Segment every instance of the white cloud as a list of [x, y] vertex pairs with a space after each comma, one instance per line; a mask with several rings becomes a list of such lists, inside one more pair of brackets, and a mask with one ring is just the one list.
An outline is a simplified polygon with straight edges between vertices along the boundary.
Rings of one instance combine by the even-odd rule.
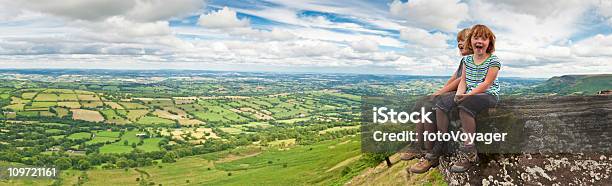
[[612, 57], [612, 35], [605, 35], [599, 34], [592, 37], [583, 40], [572, 45], [572, 51], [577, 55], [583, 57], [592, 57], [605, 56]]
[[33, 11], [72, 19], [92, 21], [99, 21], [116, 16], [122, 16], [128, 19], [136, 21], [155, 21], [164, 20], [175, 17], [184, 16], [196, 11], [205, 5], [203, 0], [177, 0], [170, 3], [160, 0], [109, 0], [105, 1], [93, 0], [48, 0], [44, 1], [30, 0], [17, 1], [1, 0], [0, 3], [1, 6], [12, 7], [12, 9]]
[[[293, 69], [312, 68], [346, 70], [354, 67], [366, 69], [360, 72], [385, 72], [428, 75], [448, 75], [454, 71], [460, 58], [456, 48], [449, 45], [460, 25], [468, 23], [482, 23], [487, 25], [497, 34], [496, 53], [504, 63], [503, 76], [545, 76], [572, 73], [609, 73], [612, 56], [612, 35], [584, 22], [596, 20], [599, 27], [608, 20], [612, 25], [612, 2], [596, 0], [583, 1], [563, 0], [553, 4], [540, 0], [525, 3], [516, 1], [446, 0], [392, 2], [340, 0], [334, 1], [320, 1], [298, 0], [290, 1], [272, 0], [273, 7], [266, 4], [241, 4], [246, 6], [231, 6], [245, 1], [222, 1], [230, 5], [210, 5], [222, 9], [204, 14], [203, 1], [195, 0], [168, 1], [154, 0], [111, 0], [104, 3], [88, 0], [47, 1], [41, 2], [31, 0], [17, 1], [0, 0], [0, 19], [6, 24], [0, 25], [0, 65], [17, 68], [19, 64], [47, 64], [65, 67], [61, 62], [79, 66], [122, 68], [122, 62], [136, 68], [208, 68], [216, 65], [241, 70], [249, 69], [250, 65], [261, 65], [273, 70], [279, 68]], [[253, 15], [272, 22], [251, 22], [237, 17], [237, 12]], [[179, 19], [189, 15], [201, 15], [196, 26], [191, 19]], [[177, 26], [168, 24], [170, 19], [180, 22]], [[324, 14], [308, 14], [303, 11], [320, 12]]]
[[607, 23], [611, 26], [612, 26], [612, 1], [608, 1], [602, 0], [595, 3], [595, 7], [597, 7], [597, 13], [603, 17], [605, 19], [607, 19]]
[[170, 2], [162, 0], [136, 0], [136, 3], [133, 9], [126, 13], [126, 17], [139, 21], [153, 21], [166, 20], [172, 18], [185, 16], [195, 12], [197, 12], [203, 8], [205, 4], [204, 0], [174, 0]]
[[436, 29], [448, 32], [454, 32], [461, 21], [468, 19], [468, 5], [457, 0], [412, 0], [405, 3], [396, 0], [390, 4], [390, 11], [393, 16], [406, 21], [409, 26], [425, 28], [426, 29]]
[[161, 21], [146, 23], [139, 23], [128, 20], [122, 17], [110, 17], [101, 24], [95, 25], [100, 27], [95, 28], [94, 32], [95, 31], [105, 30], [108, 33], [115, 33], [123, 35], [130, 37], [141, 37], [156, 36], [167, 35], [171, 33], [170, 28], [167, 21]]
[[378, 50], [378, 44], [376, 41], [365, 39], [357, 41], [355, 41], [350, 43], [351, 47], [355, 50], [359, 52], [373, 52]]
[[425, 30], [417, 28], [405, 27], [400, 30], [400, 38], [404, 39], [410, 42], [424, 47], [433, 48], [444, 48], [448, 47], [447, 42], [445, 42], [451, 38], [449, 36], [441, 33], [430, 33]]
[[232, 10], [225, 6], [224, 8], [218, 11], [200, 15], [198, 22], [199, 25], [207, 28], [222, 29], [242, 27], [249, 27], [249, 19], [238, 19], [236, 11]]
[[274, 28], [270, 31], [264, 30], [255, 29], [248, 27], [244, 28], [236, 28], [229, 30], [223, 30], [233, 35], [241, 37], [245, 39], [262, 40], [290, 40], [296, 38], [294, 34], [287, 30], [278, 28]]
[[583, 15], [588, 9], [590, 3], [574, 3], [574, 1], [569, 1], [549, 6], [543, 10], [530, 9], [524, 10], [525, 3], [501, 4], [488, 1], [475, 0], [470, 3], [470, 13], [472, 17], [482, 23], [491, 27], [498, 37], [499, 40], [503, 40], [514, 45], [531, 45], [541, 47], [553, 44], [560, 44], [567, 41], [569, 37], [580, 29], [578, 24]]

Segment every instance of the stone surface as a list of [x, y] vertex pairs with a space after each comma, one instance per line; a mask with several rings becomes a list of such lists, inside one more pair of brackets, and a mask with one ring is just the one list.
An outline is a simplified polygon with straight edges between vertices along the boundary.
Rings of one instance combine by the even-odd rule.
[[[465, 173], [451, 173], [449, 169], [456, 157], [461, 142], [452, 143], [447, 150], [448, 154], [440, 159], [439, 170], [444, 176], [449, 185], [611, 185], [612, 179], [610, 175], [612, 171], [611, 147], [612, 141], [612, 96], [581, 96], [574, 97], [507, 98], [502, 101], [497, 108], [479, 116], [477, 120], [477, 132], [510, 132], [514, 141], [499, 145], [488, 145], [478, 144], [480, 163]], [[456, 115], [453, 118], [451, 130], [460, 130]]]

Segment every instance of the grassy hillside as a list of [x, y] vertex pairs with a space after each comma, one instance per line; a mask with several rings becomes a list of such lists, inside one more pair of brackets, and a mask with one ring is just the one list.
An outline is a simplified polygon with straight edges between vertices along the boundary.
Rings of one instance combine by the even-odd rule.
[[612, 89], [612, 75], [608, 74], [603, 75], [567, 75], [556, 77], [551, 78], [539, 86], [535, 87], [535, 92], [540, 93], [545, 93], [570, 94], [595, 94], [599, 91], [604, 90], [608, 90]]
[[400, 160], [400, 155], [399, 153], [389, 157], [394, 166], [388, 167], [385, 162], [382, 162], [378, 165], [374, 167], [368, 168], [352, 178], [352, 179], [346, 182], [345, 186], [372, 185], [416, 185], [439, 186], [444, 186], [448, 185], [444, 180], [443, 176], [437, 168], [431, 170], [424, 174], [415, 174], [409, 173], [405, 170], [414, 164], [418, 163], [418, 159], [407, 161]]
[[[126, 169], [112, 169], [108, 170], [98, 168], [83, 172], [75, 170], [67, 170], [62, 173], [62, 185], [72, 185], [77, 183], [81, 176], [81, 182], [87, 185], [137, 185], [141, 183], [159, 185], [292, 185], [296, 184], [321, 185], [328, 185], [340, 182], [344, 183], [341, 172], [347, 167], [357, 162], [361, 154], [359, 138], [354, 136], [304, 146], [300, 145], [282, 149], [274, 148], [264, 149], [258, 148], [240, 148], [229, 151], [224, 151], [179, 159], [174, 163], [159, 163], [158, 165]], [[54, 180], [0, 180], [0, 185], [50, 185]]]

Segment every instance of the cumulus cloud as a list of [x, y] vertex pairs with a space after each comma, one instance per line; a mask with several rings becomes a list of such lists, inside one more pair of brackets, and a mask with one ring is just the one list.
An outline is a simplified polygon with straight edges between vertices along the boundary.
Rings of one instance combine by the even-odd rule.
[[[588, 1], [561, 1], [552, 5], [543, 7], [542, 10], [531, 8], [526, 8], [528, 3], [500, 3], [478, 0], [473, 0], [470, 5], [471, 10], [470, 13], [473, 18], [493, 28], [499, 32], [500, 37], [514, 44], [528, 44], [540, 46], [544, 46], [552, 44], [559, 44], [567, 41], [570, 36], [578, 32], [580, 28], [580, 22], [586, 12], [593, 5]], [[535, 1], [536, 5], [538, 3], [546, 4], [545, 2]]]
[[93, 26], [97, 31], [104, 30], [110, 33], [119, 33], [126, 36], [131, 37], [137, 37], [158, 36], [167, 35], [171, 33], [170, 28], [167, 21], [160, 21], [145, 23], [139, 23], [128, 20], [123, 17], [112, 17], [107, 19], [101, 24], [94, 24]]
[[430, 33], [423, 29], [407, 27], [400, 29], [400, 38], [404, 39], [410, 42], [424, 47], [433, 48], [445, 48], [448, 46], [446, 41], [451, 38], [449, 36], [441, 33]]
[[238, 19], [236, 11], [232, 10], [225, 6], [224, 8], [218, 11], [200, 15], [198, 22], [199, 25], [208, 28], [225, 29], [229, 28], [248, 27], [249, 25], [249, 19]]
[[399, 0], [395, 0], [390, 5], [390, 11], [392, 15], [400, 19], [407, 21], [407, 24], [411, 26], [422, 27], [426, 29], [437, 29], [443, 31], [452, 32], [456, 30], [460, 22], [466, 20], [468, 17], [468, 5], [457, 0], [413, 0], [403, 3]]
[[364, 40], [355, 41], [350, 43], [350, 45], [355, 51], [362, 52], [373, 52], [378, 50], [378, 43], [375, 41], [367, 39], [362, 39]]
[[612, 26], [612, 1], [603, 1], [603, 0], [595, 3], [595, 5], [597, 8], [597, 12], [605, 19], [607, 19], [608, 24]]
[[200, 9], [204, 4], [204, 0], [177, 0], [170, 3], [160, 0], [110, 0], [106, 1], [92, 0], [50, 0], [42, 1], [30, 0], [18, 1], [2, 0], [0, 3], [3, 6], [11, 7], [15, 9], [20, 9], [48, 14], [72, 19], [92, 21], [99, 21], [116, 16], [122, 16], [128, 19], [138, 21], [155, 21], [164, 20], [175, 17], [187, 15]]
[[205, 6], [204, 0], [174, 0], [170, 2], [162, 0], [137, 0], [135, 5], [133, 9], [126, 13], [126, 17], [130, 18], [137, 21], [156, 21], [185, 16], [198, 11]]
[[228, 31], [231, 35], [235, 35], [241, 37], [245, 39], [262, 40], [290, 40], [296, 38], [294, 34], [287, 30], [278, 28], [274, 28], [270, 31], [266, 30], [254, 29], [250, 27], [245, 27], [247, 28], [235, 28]]
[[572, 45], [572, 51], [577, 55], [583, 57], [590, 57], [605, 56], [612, 57], [612, 35], [605, 35], [599, 34], [592, 37], [583, 40]]
[[[342, 0], [326, 2], [273, 0], [271, 4], [247, 4], [243, 1], [211, 1], [211, 7], [224, 7], [219, 10], [205, 13], [204, 2], [199, 0], [181, 0], [170, 2], [159, 0], [111, 0], [103, 2], [90, 0], [40, 1], [29, 0], [19, 1], [0, 0], [0, 18], [3, 22], [0, 40], [0, 65], [17, 68], [24, 62], [33, 67], [44, 65], [62, 67], [89, 67], [129, 68], [125, 64], [137, 69], [146, 68], [180, 68], [209, 69], [214, 66], [227, 66], [226, 70], [250, 70], [251, 65], [267, 66], [269, 71], [282, 67], [288, 69], [311, 68], [345, 70], [355, 67], [365, 69], [360, 72], [417, 74], [424, 75], [448, 75], [454, 71], [460, 58], [455, 47], [449, 45], [459, 26], [471, 23], [484, 23], [494, 30], [497, 37], [496, 53], [504, 62], [503, 76], [545, 76], [569, 73], [609, 73], [612, 56], [612, 36], [598, 27], [591, 27], [584, 21], [596, 21], [599, 27], [607, 21], [612, 25], [612, 2], [596, 0], [561, 0], [553, 4], [540, 0], [525, 3], [516, 1], [450, 0], [419, 0], [386, 2]], [[258, 17], [257, 22], [237, 17], [238, 12]], [[200, 15], [196, 21], [184, 17], [189, 15]]]

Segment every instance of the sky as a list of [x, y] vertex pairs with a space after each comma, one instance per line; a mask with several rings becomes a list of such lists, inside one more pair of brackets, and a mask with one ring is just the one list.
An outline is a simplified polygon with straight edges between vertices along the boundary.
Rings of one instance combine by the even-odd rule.
[[496, 54], [503, 64], [499, 75], [509, 77], [548, 77], [569, 74], [612, 74], [612, 1], [600, 0], [559, 0], [555, 1], [533, 0], [528, 1], [476, 0], [372, 0], [368, 1], [350, 0], [207, 0], [105, 0], [20, 0], [0, 0], [0, 68], [9, 69], [43, 68], [132, 69], [179, 69], [202, 70], [299, 72], [425, 75], [452, 75], [461, 58], [457, 49], [456, 33], [477, 23], [487, 25], [496, 35]]

